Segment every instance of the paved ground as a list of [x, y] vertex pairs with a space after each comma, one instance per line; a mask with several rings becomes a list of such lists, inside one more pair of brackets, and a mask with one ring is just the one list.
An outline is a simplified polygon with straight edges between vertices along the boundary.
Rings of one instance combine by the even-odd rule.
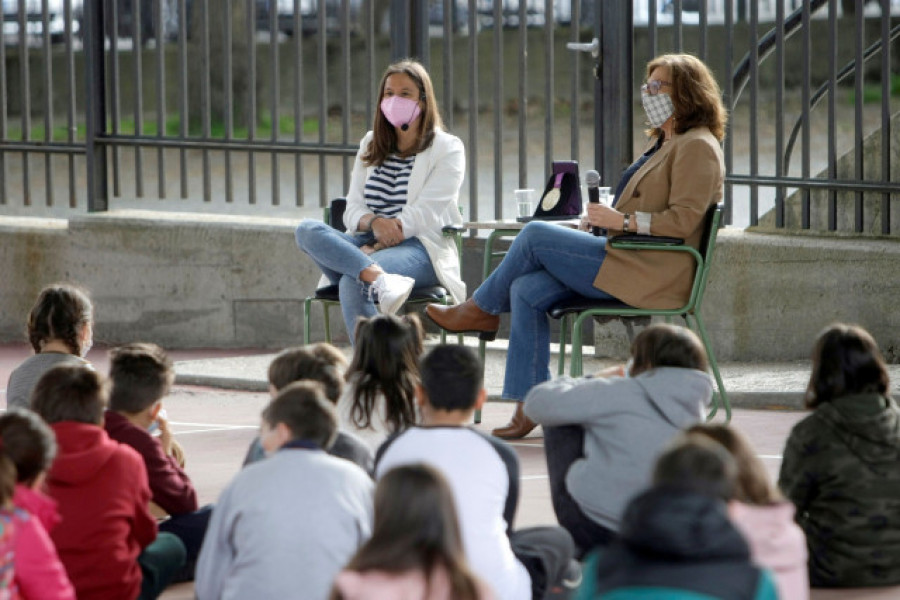
[[[177, 362], [178, 382], [165, 404], [177, 438], [184, 447], [188, 458], [186, 467], [198, 490], [201, 503], [214, 502], [221, 491], [238, 470], [248, 444], [257, 432], [260, 411], [269, 399], [261, 390], [272, 351], [256, 350], [191, 350], [171, 352]], [[754, 394], [770, 399], [776, 393], [789, 400], [782, 404], [792, 405], [791, 398], [799, 398], [808, 376], [808, 366], [799, 363], [791, 365], [728, 365], [723, 369], [726, 385], [739, 405], [755, 405]], [[516, 523], [518, 527], [554, 523], [543, 456], [542, 433], [539, 428], [525, 439], [513, 444], [522, 463], [522, 491]], [[733, 424], [749, 436], [773, 477], [777, 475], [783, 446], [791, 427], [805, 415], [803, 411], [782, 409], [735, 408]], [[24, 344], [0, 345], [0, 394], [5, 400], [5, 383], [11, 370], [31, 353]], [[813, 597], [820, 600], [847, 598], [875, 600], [900, 597], [900, 589], [817, 591]], [[497, 397], [505, 352], [501, 343], [488, 352], [487, 379], [491, 394]], [[506, 422], [512, 407], [508, 403], [493, 401], [486, 404], [479, 429], [488, 430]], [[169, 589], [163, 598], [170, 600], [193, 598], [192, 585], [180, 585]], [[105, 349], [92, 350], [89, 358], [102, 373], [108, 370]], [[602, 367], [602, 363], [591, 361], [585, 364], [586, 372]], [[893, 381], [900, 382], [900, 368], [893, 367]], [[224, 385], [237, 389], [223, 389], [209, 384]]]

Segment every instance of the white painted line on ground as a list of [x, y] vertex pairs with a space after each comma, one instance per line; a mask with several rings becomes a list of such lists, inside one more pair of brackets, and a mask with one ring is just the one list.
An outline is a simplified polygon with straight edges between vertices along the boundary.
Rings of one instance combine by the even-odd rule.
[[224, 431], [233, 431], [245, 429], [258, 429], [258, 426], [239, 426], [237, 427], [226, 427], [216, 428], [200, 429], [181, 431], [174, 431], [173, 434], [179, 436], [196, 433], [204, 433]]
[[222, 424], [205, 423], [187, 422], [169, 421], [169, 424], [174, 425], [202, 427], [219, 428], [223, 429], [232, 428], [258, 428], [259, 425]]

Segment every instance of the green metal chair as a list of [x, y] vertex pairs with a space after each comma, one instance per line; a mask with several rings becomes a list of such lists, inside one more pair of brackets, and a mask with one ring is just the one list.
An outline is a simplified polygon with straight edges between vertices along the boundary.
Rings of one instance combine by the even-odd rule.
[[[330, 343], [332, 339], [330, 319], [330, 309], [340, 304], [337, 284], [322, 287], [316, 290], [313, 295], [305, 298], [303, 306], [304, 330], [304, 344], [310, 344], [311, 314], [311, 309], [313, 301], [322, 304], [323, 308], [325, 335], [326, 341]], [[453, 300], [449, 293], [442, 285], [417, 287], [413, 289], [404, 306], [431, 303], [452, 304]], [[341, 231], [345, 231], [343, 220], [343, 215], [346, 205], [346, 199], [338, 198], [331, 201], [330, 205], [324, 208], [323, 218], [324, 222]], [[462, 252], [462, 234], [465, 229], [447, 226], [443, 230], [444, 235], [455, 239], [457, 250], [461, 258]], [[446, 332], [441, 330], [441, 343], [446, 342]], [[347, 333], [353, 336], [353, 331]]]
[[697, 333], [703, 342], [718, 389], [712, 408], [706, 418], [711, 419], [715, 416], [720, 406], [724, 409], [727, 423], [731, 418], [731, 408], [714, 353], [701, 317], [700, 312], [714, 252], [719, 225], [724, 207], [720, 204], [710, 207], [706, 217], [706, 226], [699, 251], [687, 245], [681, 239], [639, 235], [624, 235], [611, 239], [610, 246], [618, 249], [638, 251], [686, 252], [695, 258], [696, 266], [690, 295], [685, 305], [674, 309], [642, 309], [633, 307], [616, 300], [596, 300], [579, 297], [561, 303], [551, 308], [548, 313], [552, 318], [561, 319], [559, 373], [564, 373], [566, 336], [571, 321], [572, 348], [570, 366], [570, 373], [573, 377], [582, 376], [582, 325], [586, 319], [596, 316], [618, 317], [622, 318], [662, 316], [667, 320], [679, 316], [685, 320], [686, 325]]

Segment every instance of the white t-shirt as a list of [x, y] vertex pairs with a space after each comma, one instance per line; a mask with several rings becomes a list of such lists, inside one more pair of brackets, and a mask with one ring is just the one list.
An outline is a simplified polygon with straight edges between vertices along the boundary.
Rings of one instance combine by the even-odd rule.
[[424, 427], [416, 426], [388, 439], [379, 451], [376, 460], [376, 480], [393, 467], [415, 463], [426, 463], [440, 470], [447, 479], [454, 495], [466, 557], [472, 570], [492, 587], [498, 598], [505, 600], [531, 599], [532, 593], [530, 576], [522, 563], [518, 561], [511, 548], [508, 533], [518, 500], [519, 466], [515, 452], [501, 441], [465, 427]]

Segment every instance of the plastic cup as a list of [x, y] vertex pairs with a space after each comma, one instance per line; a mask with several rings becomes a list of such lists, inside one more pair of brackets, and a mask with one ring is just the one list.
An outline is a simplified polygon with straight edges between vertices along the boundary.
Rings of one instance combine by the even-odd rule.
[[598, 187], [599, 204], [603, 204], [608, 206], [610, 204], [611, 198], [610, 192], [611, 188], [609, 187]]
[[531, 217], [533, 212], [532, 205], [532, 199], [534, 191], [533, 189], [516, 189], [514, 193], [516, 201], [516, 217]]

